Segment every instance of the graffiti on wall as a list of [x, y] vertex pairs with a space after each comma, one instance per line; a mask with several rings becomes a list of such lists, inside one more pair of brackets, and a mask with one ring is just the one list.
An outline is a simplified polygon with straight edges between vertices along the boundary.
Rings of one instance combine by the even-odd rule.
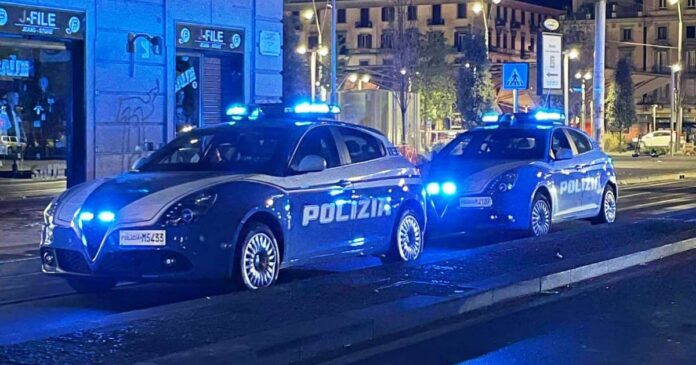
[[127, 123], [142, 123], [147, 121], [155, 113], [155, 101], [160, 90], [159, 80], [156, 80], [155, 86], [147, 92], [147, 95], [143, 96], [132, 96], [120, 98], [116, 120], [116, 122]]

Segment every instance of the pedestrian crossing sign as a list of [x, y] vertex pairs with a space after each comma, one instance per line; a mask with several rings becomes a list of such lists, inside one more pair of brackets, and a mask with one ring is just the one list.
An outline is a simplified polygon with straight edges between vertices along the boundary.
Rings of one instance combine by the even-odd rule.
[[502, 88], [505, 90], [524, 90], [528, 89], [529, 83], [529, 64], [520, 62], [521, 63], [503, 63]]

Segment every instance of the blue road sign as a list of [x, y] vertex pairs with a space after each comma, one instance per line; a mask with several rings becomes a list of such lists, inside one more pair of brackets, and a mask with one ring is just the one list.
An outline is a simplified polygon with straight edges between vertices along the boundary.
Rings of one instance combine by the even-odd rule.
[[529, 63], [503, 63], [503, 81], [502, 85], [504, 90], [524, 90], [528, 89], [529, 85]]

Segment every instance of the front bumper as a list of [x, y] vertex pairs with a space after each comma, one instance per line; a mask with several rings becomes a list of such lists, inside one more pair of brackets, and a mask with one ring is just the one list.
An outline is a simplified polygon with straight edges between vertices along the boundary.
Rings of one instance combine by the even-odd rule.
[[[515, 230], [523, 230], [528, 228], [529, 223], [528, 202], [524, 200], [518, 201], [508, 194], [495, 194], [491, 196], [463, 196], [446, 199], [431, 199], [429, 206], [429, 228], [433, 236], [439, 236], [492, 229]], [[460, 198], [470, 199], [485, 198], [491, 198], [490, 206], [475, 207], [469, 206], [460, 206]]]
[[[42, 242], [40, 250], [43, 272], [48, 274], [82, 276], [107, 277], [125, 281], [170, 281], [220, 279], [228, 277], [231, 271], [231, 252], [234, 247], [216, 232], [208, 233], [199, 231], [191, 227], [180, 227], [166, 228], [167, 236], [166, 246], [156, 247], [132, 246], [124, 247], [119, 245], [119, 230], [113, 231], [104, 239], [95, 255], [91, 255], [84, 237], [79, 237], [73, 228], [44, 226]], [[164, 229], [161, 227], [137, 227], [142, 230], [155, 229]]]

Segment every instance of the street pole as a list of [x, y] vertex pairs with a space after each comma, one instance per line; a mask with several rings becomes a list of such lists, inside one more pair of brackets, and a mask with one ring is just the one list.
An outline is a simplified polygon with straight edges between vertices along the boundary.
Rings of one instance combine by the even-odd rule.
[[518, 113], [519, 111], [519, 90], [515, 89], [513, 91], [513, 111], [514, 113]]
[[564, 53], [563, 58], [563, 84], [564, 90], [563, 88], [564, 98], [564, 106], [565, 124], [568, 125], [569, 123], [569, 91], [570, 87], [569, 82], [569, 59], [570, 57], [568, 53]]
[[317, 58], [317, 54], [316, 50], [312, 50], [310, 56], [310, 74], [311, 72], [310, 78], [311, 86], [310, 84], [311, 96], [311, 101], [315, 103], [316, 97], [316, 78]]
[[675, 131], [675, 126], [678, 112], [677, 111], [676, 99], [677, 95], [676, 84], [676, 76], [678, 72], [678, 65], [673, 65], [671, 72], [671, 82], [670, 105], [671, 109], [670, 128], [670, 155], [673, 156], [675, 151], [675, 143], [674, 139]]
[[681, 67], [676, 76], [675, 94], [677, 109], [676, 136], [676, 149], [680, 150], [680, 139], [682, 128], [682, 115], [681, 80], [681, 76], [683, 68], [682, 61], [683, 32], [684, 27], [681, 0], [677, 0], [678, 19], [678, 24], [679, 28], [678, 33], [678, 65]]
[[582, 130], [585, 131], [587, 126], [586, 125], [586, 82], [587, 82], [583, 77], [582, 79], [581, 89], [582, 99], [582, 109], [581, 116]]
[[656, 112], [658, 104], [653, 104], [652, 109], [652, 116], [653, 120], [652, 127], [652, 132], [656, 131], [656, 121], [657, 117]]
[[337, 13], [336, 0], [331, 0], [331, 64], [330, 89], [331, 87], [330, 101], [332, 105], [338, 105], [337, 92], [337, 24]]
[[606, 0], [596, 0], [595, 7], [595, 51], [593, 87], [593, 101], [594, 105], [593, 112], [593, 119], [594, 137], [598, 144], [603, 148], [604, 125], [605, 109], [604, 103], [605, 95], [605, 56], [606, 34]]

